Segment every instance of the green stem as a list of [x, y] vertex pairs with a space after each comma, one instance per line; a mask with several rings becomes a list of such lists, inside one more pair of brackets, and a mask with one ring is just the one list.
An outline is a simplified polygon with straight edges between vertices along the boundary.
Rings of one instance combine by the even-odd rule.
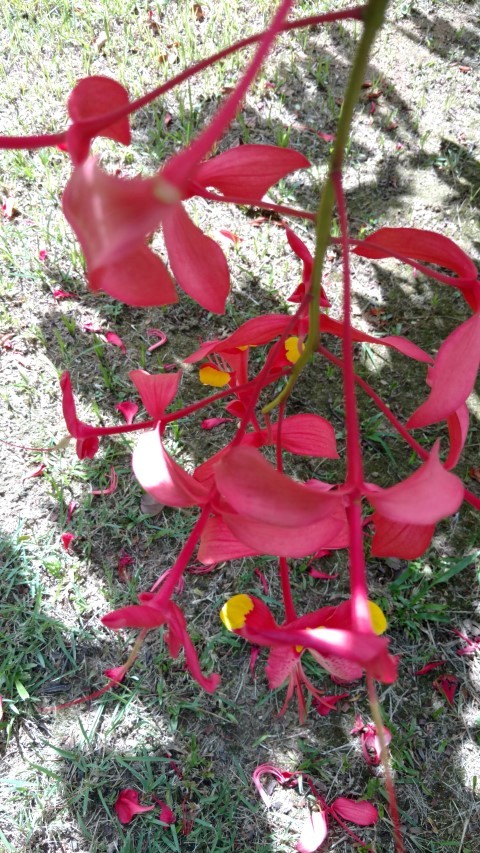
[[321, 283], [326, 252], [330, 242], [330, 235], [335, 199], [333, 174], [341, 171], [356, 104], [357, 103], [368, 62], [370, 51], [378, 31], [382, 25], [388, 0], [369, 0], [363, 15], [364, 28], [353, 63], [340, 115], [334, 144], [330, 159], [329, 174], [323, 189], [318, 206], [316, 220], [316, 247], [310, 287], [311, 300], [309, 314], [309, 331], [301, 356], [294, 366], [288, 381], [278, 396], [264, 408], [264, 412], [270, 411], [289, 396], [299, 376], [317, 348], [320, 334], [320, 299]]

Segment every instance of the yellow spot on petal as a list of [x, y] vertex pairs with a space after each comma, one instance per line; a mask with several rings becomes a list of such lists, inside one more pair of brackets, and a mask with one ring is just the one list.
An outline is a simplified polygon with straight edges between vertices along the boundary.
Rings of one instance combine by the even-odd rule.
[[285, 350], [286, 358], [290, 363], [295, 364], [299, 360], [303, 347], [300, 342], [298, 337], [293, 336], [285, 339]]
[[372, 624], [373, 631], [378, 635], [382, 634], [386, 631], [387, 627], [387, 621], [385, 616], [382, 610], [375, 602], [369, 601], [368, 606]]
[[295, 646], [295, 651], [300, 654], [304, 649], [304, 647], [300, 645], [296, 645], [298, 646]]
[[223, 371], [212, 365], [208, 364], [200, 368], [199, 373], [199, 378], [201, 383], [212, 387], [220, 388], [228, 385], [230, 378], [230, 373]]
[[229, 599], [224, 605], [220, 612], [220, 618], [227, 630], [234, 631], [244, 627], [246, 615], [254, 609], [254, 603], [248, 594], [238, 594]]
[[242, 351], [248, 350], [250, 345], [242, 345], [237, 347], [237, 350]]

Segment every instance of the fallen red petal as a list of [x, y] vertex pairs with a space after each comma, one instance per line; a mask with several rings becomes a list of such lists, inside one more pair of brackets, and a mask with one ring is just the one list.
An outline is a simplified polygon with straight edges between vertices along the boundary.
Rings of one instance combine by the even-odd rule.
[[139, 409], [138, 405], [132, 401], [125, 401], [115, 405], [115, 407], [123, 416], [127, 424], [132, 424], [135, 417]]
[[414, 673], [415, 676], [421, 676], [428, 673], [432, 670], [442, 666], [447, 662], [444, 660], [436, 660], [428, 663], [422, 668]]
[[208, 418], [203, 420], [200, 425], [202, 429], [207, 430], [211, 430], [218, 426], [219, 426], [225, 423], [232, 422], [236, 419], [233, 418], [225, 417], [219, 417], [215, 418]]
[[34, 469], [33, 469], [28, 473], [25, 475], [24, 480], [27, 479], [41, 477], [46, 469], [46, 465], [42, 462], [41, 464]]
[[110, 471], [110, 481], [109, 486], [103, 489], [93, 490], [91, 492], [92, 495], [100, 495], [102, 496], [109, 495], [115, 492], [118, 485], [118, 477], [115, 470], [113, 466], [111, 466]]
[[120, 348], [126, 356], [126, 347], [124, 343], [120, 337], [116, 333], [112, 332], [107, 332], [105, 336], [108, 343], [112, 345]]
[[[77, 299], [76, 295], [64, 290], [60, 288], [55, 288], [52, 292], [53, 297], [58, 300], [67, 299]], [[87, 324], [85, 324], [84, 327], [85, 329]]]
[[450, 705], [453, 706], [453, 702], [458, 684], [459, 682], [457, 677], [450, 674], [437, 678], [433, 683], [433, 687], [440, 693], [444, 695]]
[[61, 534], [61, 540], [63, 548], [68, 552], [70, 550], [70, 546], [75, 537], [72, 533], [68, 532], [64, 532], [66, 533]]

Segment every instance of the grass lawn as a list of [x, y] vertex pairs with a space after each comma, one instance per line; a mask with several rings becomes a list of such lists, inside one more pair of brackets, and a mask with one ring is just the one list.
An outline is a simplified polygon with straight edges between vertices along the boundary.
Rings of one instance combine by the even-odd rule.
[[[0, 191], [4, 206], [0, 221], [0, 455], [3, 475], [0, 490], [0, 692], [4, 701], [0, 730], [0, 853], [186, 851], [217, 853], [287, 853], [293, 851], [312, 802], [307, 786], [269, 788], [273, 805], [266, 810], [250, 780], [256, 766], [264, 763], [309, 774], [328, 803], [340, 796], [369, 799], [381, 813], [377, 826], [357, 829], [367, 849], [394, 850], [381, 769], [368, 767], [351, 732], [357, 714], [370, 718], [365, 684], [354, 682], [335, 713], [323, 718], [312, 708], [302, 727], [294, 704], [279, 718], [286, 690], [268, 691], [262, 653], [252, 677], [249, 645], [223, 629], [218, 614], [227, 597], [245, 591], [262, 597], [282, 619], [276, 561], [266, 557], [233, 561], [207, 574], [190, 572], [178, 597], [205, 672], [221, 673], [221, 687], [211, 695], [201, 691], [185, 669], [183, 655], [172, 661], [159, 630], [151, 632], [123, 685], [93, 701], [57, 712], [41, 710], [93, 692], [105, 684], [103, 672], [125, 661], [133, 644], [132, 631], [108, 632], [99, 621], [104, 613], [135, 601], [175, 559], [196, 518], [195, 510], [149, 509], [130, 469], [134, 435], [104, 440], [95, 459], [80, 461], [65, 437], [58, 378], [65, 369], [71, 373], [80, 418], [91, 424], [122, 423], [116, 404], [139, 399], [127, 373], [137, 367], [158, 373], [165, 362], [179, 365], [202, 341], [228, 334], [254, 315], [288, 310], [287, 298], [301, 278], [300, 265], [275, 220], [261, 211], [193, 200], [185, 205], [195, 222], [222, 245], [231, 270], [232, 290], [224, 317], [208, 314], [182, 293], [177, 305], [138, 310], [87, 290], [83, 256], [61, 211], [60, 196], [72, 169], [67, 155], [57, 148], [0, 152]], [[390, 732], [392, 761], [407, 853], [476, 852], [480, 827], [477, 783], [480, 773], [480, 655], [457, 655], [463, 643], [453, 630], [480, 637], [480, 523], [466, 503], [457, 515], [439, 524], [430, 550], [417, 561], [368, 559], [371, 595], [388, 616], [392, 651], [401, 656], [398, 682], [378, 688]], [[383, 225], [437, 229], [479, 261], [478, 15], [471, 1], [391, 0], [387, 24], [376, 43], [348, 145], [345, 181], [352, 237], [364, 236]], [[277, 4], [274, 0], [55, 0], [4, 0], [0, 8], [0, 134], [62, 131], [67, 124], [66, 101], [76, 81], [87, 75], [108, 75], [124, 84], [134, 99], [197, 60], [265, 26]], [[243, 143], [274, 144], [301, 150], [313, 165], [280, 181], [268, 194], [272, 202], [315, 211], [360, 24], [345, 23], [282, 35], [218, 151]], [[373, 334], [404, 334], [433, 355], [442, 339], [470, 315], [461, 295], [393, 262], [357, 260], [353, 264], [354, 325]], [[93, 147], [107, 171], [149, 175], [202, 128], [241, 74], [249, 52], [240, 52], [188, 81], [132, 118], [132, 146], [97, 139]], [[426, 396], [425, 366], [379, 347], [359, 344], [355, 366], [404, 421]], [[414, 471], [418, 463], [366, 397], [359, 397], [367, 478], [387, 486]], [[345, 446], [342, 389], [336, 369], [315, 361], [304, 374], [291, 400], [291, 413], [315, 410], [333, 423], [341, 457]], [[165, 435], [169, 452], [188, 469], [208, 458], [235, 432], [231, 422], [209, 433], [199, 429], [202, 418], [225, 415], [220, 403], [171, 426]], [[338, 580], [319, 580], [309, 573], [308, 559], [293, 561], [294, 595], [300, 613], [340, 601], [348, 595], [345, 551], [337, 551], [314, 565]], [[480, 398], [470, 397], [471, 433], [456, 472], [480, 496], [479, 439]], [[159, 798], [174, 810], [175, 824], [160, 823], [158, 806], [122, 826], [113, 808], [120, 789], [136, 789], [144, 806]], [[333, 247], [327, 254], [324, 284], [337, 318], [341, 310], [341, 257]], [[298, 459], [293, 474], [335, 481], [345, 473], [337, 460]], [[185, 369], [175, 407], [189, 404], [206, 393], [193, 366]], [[341, 0], [297, 0], [296, 18], [349, 5]], [[359, 850], [333, 821], [323, 850]], [[432, 684], [443, 673], [456, 676], [458, 687], [452, 706]], [[326, 694], [342, 691], [312, 661], [306, 673]], [[299, 219], [294, 230], [313, 249], [313, 226]], [[163, 329], [169, 341], [150, 353], [151, 329]], [[428, 447], [446, 430], [433, 428], [414, 435]], [[92, 494], [108, 487], [112, 466], [119, 478], [116, 494]], [[413, 675], [429, 661], [442, 659], [444, 666], [420, 677]], [[108, 342], [108, 331], [120, 336], [126, 351]], [[117, 568], [123, 555], [133, 557], [123, 575]], [[75, 536], [67, 550], [61, 540], [66, 531]], [[161, 235], [151, 244], [165, 258]], [[223, 229], [241, 238], [236, 243], [221, 235]], [[58, 288], [72, 296], [55, 299]]]

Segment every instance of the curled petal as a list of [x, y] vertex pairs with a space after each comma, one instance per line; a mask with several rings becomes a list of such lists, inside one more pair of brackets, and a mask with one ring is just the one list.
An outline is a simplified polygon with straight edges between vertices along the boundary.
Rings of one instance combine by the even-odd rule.
[[[129, 96], [127, 91], [119, 82], [104, 76], [90, 76], [79, 81], [71, 92], [67, 103], [68, 113], [74, 124], [69, 130], [68, 140], [70, 153], [74, 162], [81, 162], [88, 154], [90, 137], [81, 126], [76, 126], [76, 122], [93, 118], [112, 111], [129, 103]], [[125, 117], [104, 128], [96, 134], [115, 140], [125, 145], [129, 145], [131, 141], [129, 118]]]
[[133, 470], [141, 486], [158, 502], [169, 506], [182, 507], [204, 505], [209, 495], [209, 489], [197, 481], [175, 462], [167, 453], [164, 448], [160, 436], [159, 427], [145, 434], [140, 438], [134, 451], [132, 459]]
[[123, 789], [119, 794], [114, 806], [117, 815], [121, 823], [126, 824], [130, 822], [136, 814], [150, 811], [154, 809], [154, 805], [148, 806], [141, 806], [139, 803], [139, 793], [133, 789]]
[[353, 800], [349, 798], [339, 797], [331, 804], [330, 809], [334, 816], [338, 815], [341, 819], [346, 820], [361, 826], [367, 826], [376, 824], [379, 819], [378, 811], [375, 806], [367, 801], [357, 800]]

